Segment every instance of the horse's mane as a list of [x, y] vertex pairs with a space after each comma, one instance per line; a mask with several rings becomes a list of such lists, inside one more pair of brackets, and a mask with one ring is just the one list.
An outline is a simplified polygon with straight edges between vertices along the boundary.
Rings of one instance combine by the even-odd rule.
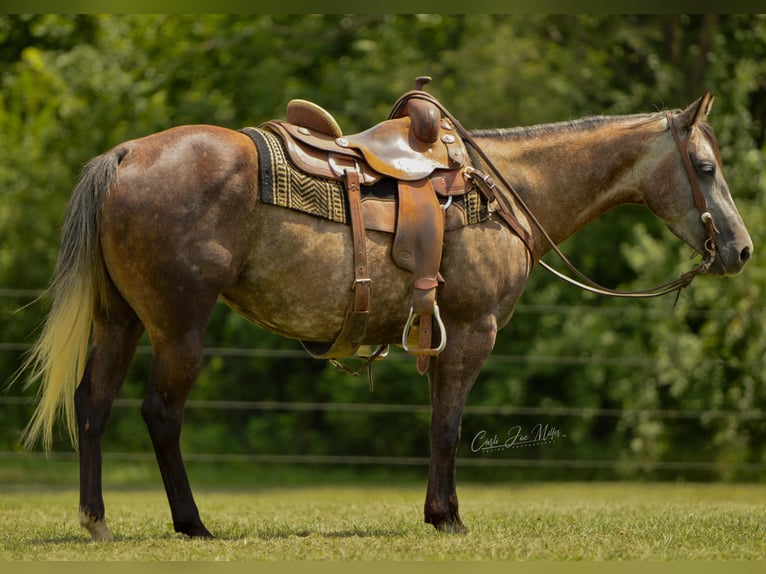
[[[628, 128], [636, 128], [656, 121], [665, 117], [666, 111], [661, 112], [628, 115], [592, 116], [574, 120], [554, 123], [549, 123], [523, 127], [481, 129], [471, 130], [471, 134], [475, 137], [507, 141], [515, 141], [532, 138], [540, 138], [570, 132], [580, 132], [594, 130], [612, 124], [622, 124]], [[695, 123], [695, 127], [701, 131], [712, 146], [715, 155], [720, 165], [721, 161], [720, 149], [711, 125], [704, 121]], [[675, 117], [682, 110], [676, 110], [672, 112]]]
[[637, 126], [652, 122], [660, 118], [660, 113], [652, 113], [650, 114], [616, 115], [610, 116], [592, 116], [574, 120], [521, 127], [480, 129], [471, 130], [471, 134], [477, 137], [505, 140], [515, 140], [533, 137], [541, 137], [568, 132], [577, 132], [593, 130], [611, 124], [632, 124]]

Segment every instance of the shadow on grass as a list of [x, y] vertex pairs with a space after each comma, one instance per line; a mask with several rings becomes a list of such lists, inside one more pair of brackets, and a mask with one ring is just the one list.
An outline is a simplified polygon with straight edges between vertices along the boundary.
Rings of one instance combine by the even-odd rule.
[[322, 537], [332, 539], [355, 538], [398, 538], [402, 537], [406, 534], [403, 530], [385, 529], [373, 529], [369, 530], [346, 530], [321, 534]]
[[234, 536], [230, 536], [216, 537], [210, 540], [218, 540], [233, 541], [251, 538], [262, 540], [288, 539], [293, 537], [300, 538], [308, 538], [314, 536], [325, 539], [378, 538], [401, 538], [406, 536], [406, 530], [383, 528], [378, 529], [374, 528], [368, 529], [361, 528], [359, 529], [352, 529], [324, 532], [318, 530], [298, 529], [291, 531], [269, 532], [255, 532], [251, 534], [245, 534]]
[[29, 540], [29, 544], [34, 545], [54, 545], [77, 544], [84, 546], [93, 542], [88, 536], [70, 535], [70, 536], [43, 538], [38, 538]]
[[325, 539], [380, 538], [403, 538], [406, 534], [405, 530], [387, 529], [376, 529], [351, 529], [327, 532], [322, 532], [317, 530], [299, 529], [292, 531], [243, 533], [232, 535], [213, 536], [212, 538], [193, 538], [183, 534], [176, 533], [125, 535], [115, 535], [113, 541], [93, 541], [86, 535], [73, 535], [60, 537], [42, 538], [31, 539], [27, 542], [32, 545], [48, 545], [52, 546], [65, 545], [76, 545], [84, 548], [102, 545], [107, 546], [112, 544], [159, 543], [173, 541], [183, 541], [191, 543], [201, 543], [234, 542], [247, 539], [268, 540], [278, 540], [295, 538], [307, 538], [314, 536]]

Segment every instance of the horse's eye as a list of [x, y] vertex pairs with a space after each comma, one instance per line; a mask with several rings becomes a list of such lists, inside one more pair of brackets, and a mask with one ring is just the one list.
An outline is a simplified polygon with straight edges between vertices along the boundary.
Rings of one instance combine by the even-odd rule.
[[716, 169], [714, 164], [706, 162], [704, 162], [698, 165], [698, 169], [701, 174], [708, 176], [714, 176]]

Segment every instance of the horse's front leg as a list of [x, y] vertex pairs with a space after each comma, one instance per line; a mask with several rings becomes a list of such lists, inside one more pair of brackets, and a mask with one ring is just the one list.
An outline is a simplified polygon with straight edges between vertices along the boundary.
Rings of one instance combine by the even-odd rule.
[[462, 415], [466, 400], [483, 363], [493, 349], [496, 332], [496, 323], [493, 317], [487, 317], [472, 326], [463, 328], [453, 328], [449, 331], [448, 344], [444, 351], [432, 365], [429, 375], [431, 392], [430, 459], [429, 477], [425, 505], [425, 522], [432, 524], [439, 530], [458, 533], [468, 532], [459, 515], [455, 476], [455, 463], [460, 436]]

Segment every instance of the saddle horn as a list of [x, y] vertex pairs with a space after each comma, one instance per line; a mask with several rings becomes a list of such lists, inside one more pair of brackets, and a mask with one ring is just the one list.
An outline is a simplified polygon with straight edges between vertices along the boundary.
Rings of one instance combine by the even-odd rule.
[[424, 151], [437, 142], [439, 138], [441, 115], [440, 111], [434, 103], [423, 99], [411, 97], [422, 91], [425, 85], [431, 82], [431, 76], [420, 76], [415, 79], [414, 90], [406, 93], [396, 103], [389, 118], [395, 118], [407, 116], [410, 118], [410, 144], [415, 150]]

